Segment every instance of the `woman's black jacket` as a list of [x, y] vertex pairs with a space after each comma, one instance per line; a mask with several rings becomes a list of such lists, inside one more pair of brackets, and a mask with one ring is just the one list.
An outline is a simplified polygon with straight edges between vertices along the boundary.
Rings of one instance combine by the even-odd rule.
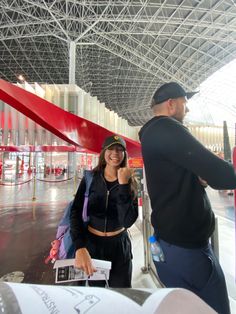
[[[112, 187], [109, 192], [108, 190], [102, 173], [97, 171], [93, 173], [93, 179], [90, 187], [88, 205], [89, 225], [98, 230], [104, 232], [109, 232], [118, 230], [123, 227], [128, 228], [135, 222], [138, 216], [138, 201], [131, 189], [130, 183], [126, 184], [115, 184]], [[87, 229], [82, 219], [82, 215], [84, 199], [84, 195], [86, 187], [85, 179], [83, 177], [78, 189], [71, 209], [70, 222], [70, 230], [72, 239], [76, 249], [86, 247], [87, 235]]]

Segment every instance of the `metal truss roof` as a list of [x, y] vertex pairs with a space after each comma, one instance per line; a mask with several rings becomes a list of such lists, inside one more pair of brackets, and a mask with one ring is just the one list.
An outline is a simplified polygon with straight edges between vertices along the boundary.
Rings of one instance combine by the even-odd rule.
[[105, 102], [107, 106], [129, 121], [130, 125], [142, 125], [151, 115], [149, 107], [151, 97], [157, 87], [165, 81], [177, 81], [188, 90], [194, 89], [210, 75], [236, 57], [236, 6], [233, 0], [158, 0], [154, 1], [140, 0], [95, 1], [59, 0], [0, 0], [0, 77], [12, 82], [16, 82], [18, 74], [22, 74], [28, 82], [64, 84], [69, 82], [69, 49], [71, 40], [76, 43], [76, 69], [75, 78], [76, 84], [98, 98], [101, 102]]

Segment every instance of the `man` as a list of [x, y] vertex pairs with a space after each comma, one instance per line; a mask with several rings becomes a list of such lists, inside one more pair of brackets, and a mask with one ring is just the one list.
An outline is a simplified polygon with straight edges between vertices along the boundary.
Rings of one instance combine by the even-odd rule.
[[228, 298], [224, 275], [217, 259], [212, 251], [209, 239], [214, 231], [215, 225], [215, 217], [204, 187], [208, 184], [215, 189], [236, 189], [236, 176], [232, 165], [219, 158], [209, 151], [191, 135], [187, 128], [183, 126], [183, 119], [188, 110], [186, 104], [188, 99], [196, 93], [186, 93], [179, 84], [172, 82], [163, 85], [156, 91], [153, 97], [151, 106], [153, 110], [154, 117], [144, 125], [140, 132], [140, 137], [145, 168], [148, 192], [150, 197], [152, 209], [151, 221], [156, 235], [159, 240], [165, 256], [165, 262], [155, 262], [156, 269], [160, 279], [166, 287], [180, 287], [188, 289], [194, 292], [219, 313], [226, 314], [230, 313]]

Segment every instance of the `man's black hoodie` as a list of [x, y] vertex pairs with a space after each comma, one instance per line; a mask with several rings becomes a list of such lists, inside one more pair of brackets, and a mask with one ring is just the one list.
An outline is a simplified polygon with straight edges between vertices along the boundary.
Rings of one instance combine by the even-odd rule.
[[193, 137], [186, 127], [176, 120], [170, 117], [164, 116], [156, 116], [143, 126], [139, 134], [142, 147], [142, 152], [144, 161], [148, 192], [150, 197], [152, 209], [151, 221], [155, 231], [159, 237], [169, 243], [183, 247], [190, 248], [197, 248], [205, 246], [214, 230], [215, 224], [215, 218], [208, 198], [205, 189], [201, 183], [201, 179], [207, 181], [208, 185], [215, 189], [236, 189], [236, 176], [233, 166], [229, 163], [217, 157], [207, 149], [197, 140]]

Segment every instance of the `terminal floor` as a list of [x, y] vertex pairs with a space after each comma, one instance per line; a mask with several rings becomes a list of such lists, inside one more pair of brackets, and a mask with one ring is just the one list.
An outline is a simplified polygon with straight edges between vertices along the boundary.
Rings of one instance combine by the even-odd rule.
[[[50, 243], [55, 237], [57, 225], [63, 213], [66, 204], [72, 199], [78, 184], [72, 180], [54, 183], [40, 181], [36, 180], [35, 193], [34, 192], [33, 180], [25, 184], [13, 186], [0, 186], [0, 280], [7, 280], [31, 283], [54, 284], [54, 275], [51, 264], [45, 265], [44, 260], [48, 254], [50, 247]], [[231, 305], [232, 313], [236, 313], [235, 261], [235, 218], [233, 202], [233, 197], [228, 195], [224, 192], [218, 192], [208, 188], [208, 193], [213, 207], [218, 218], [220, 251], [220, 261], [224, 271], [226, 278]], [[149, 288], [154, 289], [156, 286], [149, 274], [142, 274], [141, 269], [144, 264], [142, 235], [138, 228], [134, 226], [131, 230], [131, 234], [133, 243], [134, 266], [133, 279], [133, 287], [138, 288]], [[32, 196], [36, 196], [36, 200], [32, 201]]]

